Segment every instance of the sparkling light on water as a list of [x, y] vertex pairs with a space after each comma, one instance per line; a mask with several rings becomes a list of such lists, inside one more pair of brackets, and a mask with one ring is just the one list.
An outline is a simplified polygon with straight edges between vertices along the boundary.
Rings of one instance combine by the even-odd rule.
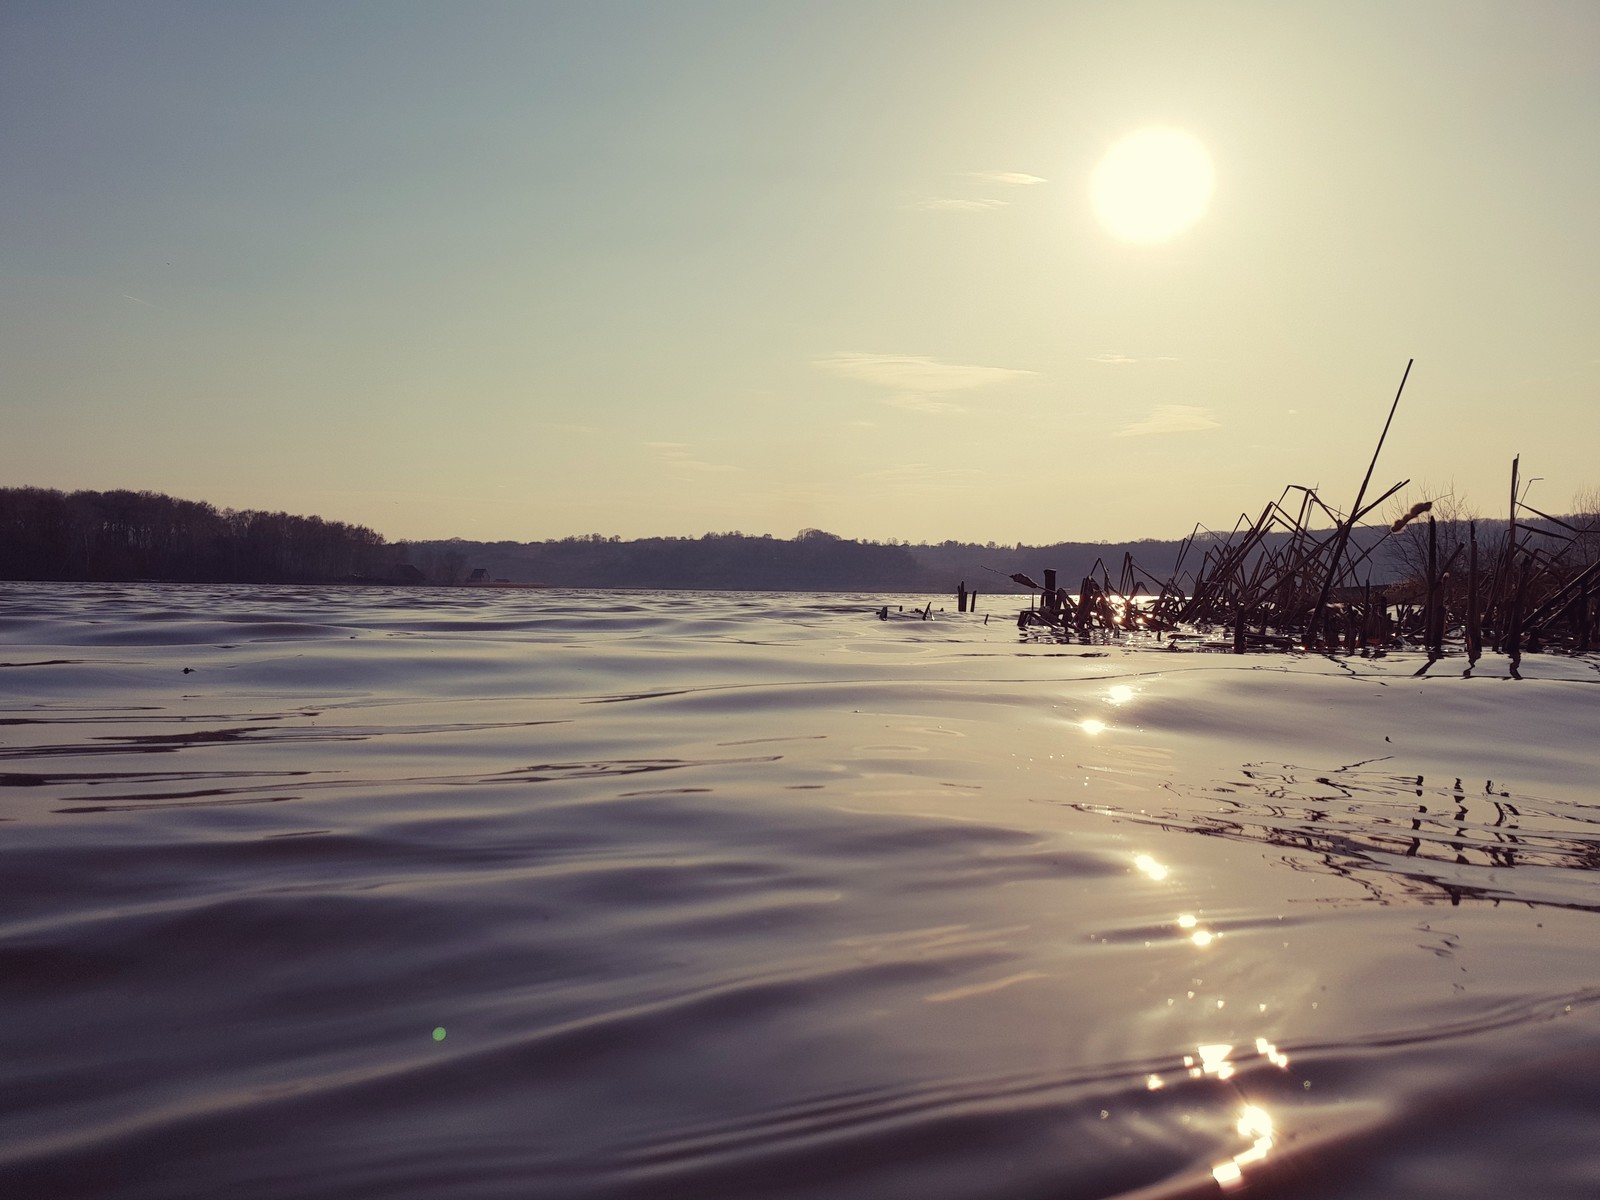
[[1251, 1146], [1232, 1158], [1213, 1167], [1212, 1174], [1217, 1183], [1227, 1190], [1237, 1186], [1243, 1181], [1244, 1167], [1264, 1160], [1274, 1145], [1274, 1127], [1270, 1114], [1253, 1103], [1242, 1108], [1236, 1128], [1240, 1136], [1251, 1139]]
[[1170, 869], [1146, 853], [1135, 856], [1134, 864], [1137, 869], [1151, 879], [1159, 882], [1165, 880], [1168, 876]]

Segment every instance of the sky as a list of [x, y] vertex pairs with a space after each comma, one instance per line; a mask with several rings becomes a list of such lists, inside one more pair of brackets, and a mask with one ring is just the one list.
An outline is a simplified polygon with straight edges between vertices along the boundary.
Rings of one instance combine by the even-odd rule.
[[[5, 0], [0, 18], [0, 486], [149, 489], [227, 507], [282, 510], [365, 524], [394, 539], [829, 532], [873, 540], [1047, 542], [1181, 537], [1195, 527], [1226, 528], [1296, 484], [1350, 507], [1408, 362], [1415, 360], [1373, 481], [1503, 516], [1514, 454], [1532, 506], [1565, 513], [1600, 472], [1600, 4], [1538, 2], [1120, 3], [777, 0], [426, 4], [394, 0], [253, 4]], [[1102, 188], [1113, 157], [1155, 129], [1201, 150], [1199, 169], [1156, 158], [1128, 194]], [[1138, 224], [1144, 204], [1176, 206], [1175, 233]]]

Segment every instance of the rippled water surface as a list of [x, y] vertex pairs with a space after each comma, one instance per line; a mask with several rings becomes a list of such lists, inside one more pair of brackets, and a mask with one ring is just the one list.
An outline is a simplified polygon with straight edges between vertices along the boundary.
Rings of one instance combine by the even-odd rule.
[[911, 616], [913, 597], [0, 585], [0, 1195], [139, 1198], [1016, 1198], [1262, 1194], [1298, 1197], [1600, 1195], [1600, 789], [1595, 785], [1600, 676], [1593, 658], [1527, 657], [1515, 679], [1504, 661], [1242, 657], [1023, 640], [1004, 602], [984, 600], [994, 614]]

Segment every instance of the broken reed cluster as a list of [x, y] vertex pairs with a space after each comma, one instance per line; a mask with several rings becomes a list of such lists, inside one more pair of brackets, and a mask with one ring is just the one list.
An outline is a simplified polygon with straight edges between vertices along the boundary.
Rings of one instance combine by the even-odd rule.
[[[1115, 582], [1102, 562], [1071, 596], [1047, 572], [1039, 603], [1019, 616], [1019, 627], [1051, 626], [1086, 637], [1144, 631], [1168, 636], [1187, 626], [1242, 653], [1249, 649], [1340, 651], [1415, 648], [1442, 655], [1447, 643], [1460, 646], [1474, 662], [1486, 647], [1516, 657], [1522, 652], [1559, 648], [1581, 653], [1600, 647], [1600, 521], [1578, 526], [1513, 500], [1505, 528], [1480, 531], [1478, 521], [1442, 522], [1420, 513], [1387, 526], [1358, 527], [1356, 518], [1340, 518], [1309, 488], [1291, 487], [1256, 518], [1221, 536], [1199, 530], [1184, 542], [1172, 575], [1160, 580], [1127, 555]], [[1387, 585], [1371, 583], [1375, 560], [1401, 568], [1405, 577]], [[1333, 519], [1332, 529], [1307, 527], [1320, 517]], [[1406, 485], [1401, 482], [1380, 497], [1373, 508]], [[1291, 509], [1284, 501], [1296, 492], [1300, 502]]]
[[[1047, 570], [1042, 586], [1023, 574], [1011, 578], [1042, 593], [1036, 605], [1019, 615], [1019, 627], [1049, 626], [1084, 637], [1145, 631], [1162, 636], [1199, 636], [1242, 653], [1251, 648], [1332, 652], [1416, 648], [1441, 656], [1447, 642], [1460, 645], [1474, 663], [1486, 646], [1507, 655], [1557, 648], [1584, 653], [1600, 644], [1600, 519], [1591, 516], [1579, 525], [1539, 512], [1519, 498], [1518, 460], [1512, 460], [1509, 514], [1504, 530], [1479, 532], [1477, 521], [1437, 522], [1428, 501], [1415, 505], [1386, 526], [1361, 524], [1409, 483], [1403, 480], [1369, 503], [1364, 497], [1405, 384], [1404, 377], [1352, 510], [1347, 516], [1334, 511], [1310, 487], [1290, 486], [1252, 522], [1245, 515], [1226, 536], [1197, 529], [1184, 541], [1170, 576], [1159, 578], [1126, 554], [1116, 581], [1099, 560], [1074, 597]], [[1372, 584], [1375, 563], [1385, 574], [1399, 567], [1400, 582]]]

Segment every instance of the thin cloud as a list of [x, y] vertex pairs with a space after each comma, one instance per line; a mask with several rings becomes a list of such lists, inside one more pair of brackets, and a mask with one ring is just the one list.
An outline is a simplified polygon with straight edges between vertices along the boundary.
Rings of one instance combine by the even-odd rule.
[[926, 197], [912, 202], [905, 207], [919, 211], [948, 212], [984, 212], [1007, 206], [1009, 201], [993, 198], [976, 198]]
[[1157, 434], [1195, 432], [1220, 427], [1209, 410], [1201, 407], [1180, 405], [1163, 405], [1156, 407], [1149, 417], [1117, 431], [1117, 436], [1136, 436]]
[[948, 398], [949, 394], [1034, 377], [1035, 373], [1020, 369], [946, 363], [935, 359], [918, 356], [860, 353], [841, 353], [812, 361], [815, 368], [888, 390], [893, 394], [879, 398], [887, 406], [927, 414], [946, 414], [966, 411], [961, 405]]
[[[957, 213], [974, 213], [991, 212], [1009, 205], [1012, 201], [993, 195], [957, 195], [926, 196], [912, 201], [903, 207], [919, 211]], [[973, 171], [961, 173], [957, 178], [968, 185], [956, 190], [966, 191], [1021, 188], [1035, 186], [1047, 182], [1044, 178], [1024, 172], [1008, 171]]]
[[711, 463], [690, 457], [694, 447], [688, 443], [672, 442], [646, 442], [642, 444], [654, 453], [659, 460], [668, 466], [696, 473], [728, 473], [743, 472], [745, 468], [732, 465]]
[[1142, 360], [1137, 358], [1117, 353], [1108, 353], [1089, 357], [1087, 361], [1104, 365], [1134, 365], [1143, 362], [1151, 362], [1159, 364], [1169, 364], [1181, 362], [1179, 358], [1171, 356], [1155, 356], [1154, 358]]
[[909, 411], [937, 414], [942, 413], [955, 413], [967, 411], [961, 405], [948, 401], [935, 399], [929, 396], [913, 394], [900, 394], [884, 398], [883, 404]]
[[1046, 179], [1030, 174], [1019, 172], [995, 171], [981, 171], [979, 172], [968, 172], [965, 177], [974, 181], [995, 186], [1032, 186], [1046, 183]]
[[929, 357], [868, 353], [840, 353], [813, 361], [813, 367], [849, 378], [904, 393], [926, 394], [966, 390], [1035, 377], [1035, 372], [1011, 368], [946, 363]]
[[907, 463], [863, 473], [857, 477], [863, 482], [894, 489], [917, 489], [944, 488], [972, 483], [984, 476], [984, 472], [975, 468], [957, 468], [937, 467], [924, 463]]

